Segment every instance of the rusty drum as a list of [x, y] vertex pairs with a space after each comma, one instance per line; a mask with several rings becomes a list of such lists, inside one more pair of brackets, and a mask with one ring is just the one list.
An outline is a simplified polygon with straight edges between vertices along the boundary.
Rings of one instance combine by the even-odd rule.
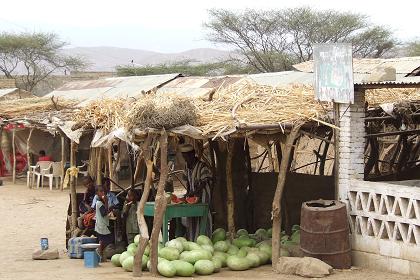
[[330, 200], [314, 200], [314, 201], [303, 202], [301, 212], [301, 224], [300, 243], [301, 249], [306, 256], [317, 258], [329, 264], [334, 268], [341, 269], [346, 269], [351, 267], [351, 252], [349, 236], [349, 227], [347, 218], [346, 205], [340, 201]]

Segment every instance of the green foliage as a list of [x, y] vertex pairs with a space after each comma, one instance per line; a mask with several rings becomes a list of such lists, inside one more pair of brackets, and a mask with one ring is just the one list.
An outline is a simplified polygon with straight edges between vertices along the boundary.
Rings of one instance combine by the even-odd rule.
[[307, 7], [289, 8], [277, 10], [254, 10], [250, 9], [240, 12], [235, 12], [224, 9], [213, 9], [209, 11], [209, 20], [204, 24], [208, 31], [208, 39], [214, 42], [232, 46], [241, 54], [243, 63], [251, 66], [258, 71], [263, 72], [290, 70], [294, 63], [306, 61], [312, 58], [314, 43], [336, 43], [345, 42], [352, 43], [354, 47], [354, 56], [359, 57], [381, 57], [394, 48], [396, 42], [391, 31], [385, 27], [371, 24], [366, 16], [355, 13], [330, 10], [317, 10]]
[[406, 48], [407, 55], [410, 56], [420, 56], [420, 40], [417, 41], [409, 42]]
[[23, 74], [23, 79], [18, 81], [22, 83], [21, 87], [31, 92], [37, 84], [45, 80], [53, 73], [60, 72], [83, 69], [87, 64], [81, 59], [77, 57], [64, 55], [62, 51], [66, 43], [60, 40], [56, 34], [52, 33], [44, 33], [40, 32], [30, 33], [10, 33], [4, 32], [0, 34], [0, 71], [8, 78], [16, 78], [19, 74]]
[[221, 75], [244, 74], [256, 72], [251, 67], [238, 62], [230, 61], [198, 64], [188, 60], [184, 61], [169, 63], [165, 63], [157, 65], [149, 65], [138, 67], [134, 67], [127, 65], [123, 65], [116, 67], [118, 77], [119, 76], [136, 76], [153, 75], [162, 74], [181, 73], [187, 76], [212, 76]]

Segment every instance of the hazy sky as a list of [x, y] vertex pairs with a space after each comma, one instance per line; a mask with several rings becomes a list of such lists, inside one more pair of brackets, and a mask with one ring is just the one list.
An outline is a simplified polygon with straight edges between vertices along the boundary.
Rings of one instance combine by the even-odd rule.
[[369, 15], [372, 22], [388, 26], [392, 28], [398, 38], [405, 40], [420, 36], [420, 32], [416, 23], [420, 7], [420, 0], [410, 0], [395, 1], [353, 0], [346, 1], [336, 0], [222, 0], [190, 0], [186, 1], [140, 0], [119, 0], [115, 1], [101, 0], [73, 0], [69, 1], [51, 0], [17, 0], [7, 1], [3, 0], [0, 6], [0, 31], [54, 31], [73, 46], [110, 46], [143, 49], [166, 52], [175, 52], [202, 47], [218, 47], [205, 40], [205, 31], [202, 26], [207, 17], [207, 9], [214, 7], [232, 9], [257, 8], [261, 9], [304, 6], [311, 6], [318, 9], [332, 9], [357, 12]]

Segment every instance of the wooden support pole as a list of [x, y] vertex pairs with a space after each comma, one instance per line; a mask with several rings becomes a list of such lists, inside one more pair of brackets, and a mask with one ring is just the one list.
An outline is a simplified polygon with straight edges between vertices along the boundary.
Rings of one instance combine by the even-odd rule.
[[[107, 158], [108, 162], [109, 178], [112, 180], [114, 180], [113, 164], [112, 163], [113, 159], [112, 150], [112, 145], [110, 145], [107, 149]], [[113, 191], [114, 191], [114, 182], [113, 184], [111, 180], [110, 185], [110, 190]]]
[[[34, 128], [31, 128], [28, 136], [26, 146], [27, 162], [28, 171], [30, 170], [31, 163], [30, 150], [30, 141], [33, 131]], [[32, 184], [29, 184], [28, 187], [31, 188]], [[30, 178], [27, 178], [28, 182], [30, 182]], [[32, 176], [28, 173], [27, 177], [28, 176]]]
[[98, 148], [97, 159], [96, 180], [96, 184], [98, 185], [102, 185], [102, 157], [103, 159], [102, 151], [102, 147]]
[[149, 233], [147, 224], [144, 217], [144, 208], [149, 196], [150, 190], [152, 183], [153, 165], [152, 156], [152, 152], [150, 148], [151, 139], [150, 135], [146, 140], [144, 145], [143, 152], [143, 157], [139, 157], [139, 159], [142, 158], [146, 161], [146, 166], [147, 170], [146, 173], [146, 177], [141, 199], [138, 205], [137, 212], [137, 218], [140, 231], [140, 237], [138, 249], [134, 258], [133, 277], [140, 277], [142, 274], [142, 257], [144, 253], [145, 249], [149, 243]]
[[274, 172], [274, 165], [272, 151], [271, 147], [267, 141], [266, 146], [266, 147], [268, 158], [269, 168], [269, 172]]
[[162, 226], [164, 213], [165, 213], [167, 202], [164, 189], [165, 185], [168, 175], [167, 152], [168, 148], [168, 143], [167, 134], [164, 129], [160, 137], [161, 163], [161, 173], [156, 196], [154, 218], [153, 227], [151, 235], [151, 264], [150, 271], [153, 276], [158, 276], [157, 266], [158, 258], [158, 244], [159, 234]]
[[289, 163], [293, 149], [293, 144], [299, 132], [300, 126], [296, 126], [291, 130], [290, 134], [286, 137], [286, 141], [281, 159], [281, 163], [279, 163], [279, 169], [278, 180], [276, 189], [272, 205], [272, 214], [273, 224], [272, 231], [272, 263], [274, 269], [277, 264], [280, 253], [281, 227], [281, 203], [286, 180], [286, 177], [289, 166]]
[[15, 139], [15, 129], [13, 129], [12, 132], [12, 143], [13, 161], [12, 177], [12, 181], [14, 185], [16, 182], [16, 156]]
[[61, 141], [61, 175], [62, 173], [61, 182], [61, 191], [63, 191], [64, 187], [65, 168], [66, 157], [65, 152], [65, 138], [63, 134], [60, 135]]
[[[76, 228], [77, 228], [77, 199], [76, 184], [75, 186], [76, 180], [74, 180], [73, 176], [70, 176], [70, 182], [71, 202], [71, 214], [72, 212], [71, 219], [71, 229], [72, 233], [74, 233]], [[75, 153], [76, 155], [76, 143], [73, 141], [71, 141], [70, 150], [70, 164], [71, 168], [75, 168], [76, 162]]]
[[226, 163], [226, 176], [227, 198], [227, 216], [228, 230], [231, 241], [235, 236], [236, 229], [235, 228], [235, 218], [234, 213], [235, 205], [234, 201], [233, 182], [232, 172], [233, 166], [232, 168], [233, 162], [233, 156], [234, 144], [233, 139], [230, 139], [228, 143], [228, 153]]

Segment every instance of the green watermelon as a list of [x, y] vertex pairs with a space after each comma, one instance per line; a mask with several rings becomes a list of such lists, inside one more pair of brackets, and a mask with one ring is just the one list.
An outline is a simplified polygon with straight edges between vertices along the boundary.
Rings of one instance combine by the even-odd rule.
[[111, 257], [111, 261], [114, 266], [120, 267], [123, 265], [120, 262], [120, 255], [122, 254], [115, 254]]
[[202, 275], [209, 275], [213, 273], [215, 269], [213, 261], [209, 260], [198, 260], [194, 265], [195, 271], [197, 274]]
[[227, 259], [227, 266], [232, 270], [237, 271], [246, 270], [250, 268], [250, 261], [244, 257], [234, 256], [229, 256]]
[[226, 239], [226, 231], [224, 229], [220, 228], [217, 228], [212, 234], [212, 235], [211, 239], [213, 244], [214, 244], [219, 241], [222, 241]]
[[157, 268], [158, 272], [163, 276], [168, 277], [173, 277], [175, 276], [177, 271], [175, 266], [172, 262], [168, 261], [158, 262]]
[[130, 256], [128, 257], [123, 261], [122, 266], [124, 269], [124, 270], [132, 272], [133, 270], [134, 260], [134, 256]]
[[182, 260], [175, 260], [171, 262], [174, 266], [176, 270], [176, 275], [178, 276], [187, 277], [191, 277], [195, 270], [194, 266], [190, 263]]
[[158, 252], [158, 256], [163, 258], [169, 261], [175, 260], [179, 259], [180, 255], [178, 249], [171, 247], [164, 247]]
[[196, 242], [197, 244], [202, 246], [205, 245], [213, 245], [213, 244], [210, 238], [204, 235], [200, 235], [199, 237], [198, 235]]

